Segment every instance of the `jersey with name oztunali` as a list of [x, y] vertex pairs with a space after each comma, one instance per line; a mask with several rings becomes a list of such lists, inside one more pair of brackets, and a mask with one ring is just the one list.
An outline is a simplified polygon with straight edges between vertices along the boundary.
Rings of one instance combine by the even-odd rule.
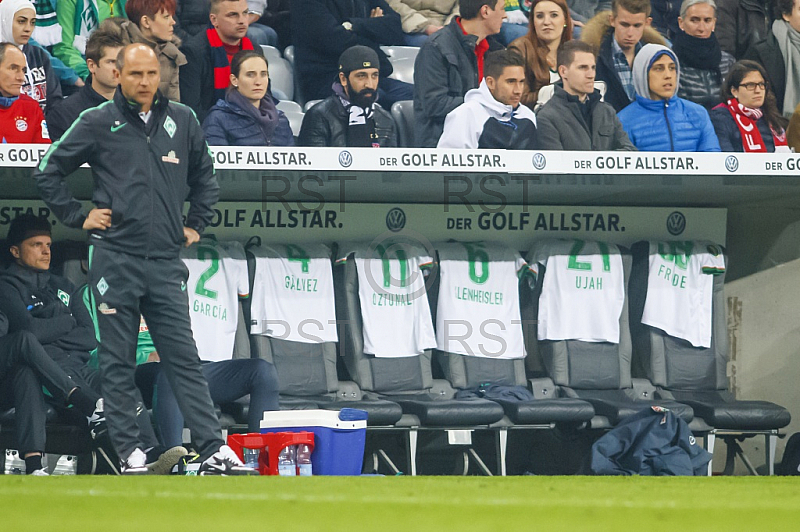
[[208, 238], [203, 238], [200, 242], [182, 250], [181, 257], [189, 271], [188, 289], [191, 324], [200, 359], [208, 361], [228, 360], [232, 359], [239, 314], [239, 305], [238, 298], [248, 296], [248, 279], [247, 264], [243, 246], [237, 242], [221, 242]]
[[490, 242], [474, 242], [470, 243], [448, 243], [435, 246], [438, 252], [440, 283], [436, 321], [437, 348], [445, 352], [500, 359], [522, 358], [526, 356], [523, 338], [519, 305], [518, 276], [527, 271], [527, 265], [518, 252], [509, 248], [503, 244]]
[[539, 301], [537, 339], [542, 340], [578, 340], [590, 342], [604, 342], [619, 343], [620, 330], [619, 320], [624, 304], [624, 271], [619, 249], [616, 245], [578, 240], [544, 240], [535, 244], [531, 250], [530, 262], [536, 272], [542, 264], [545, 269], [541, 295]]
[[365, 245], [341, 246], [341, 258], [336, 262], [346, 261], [348, 257], [354, 257], [358, 279], [364, 346], [364, 353], [383, 358], [416, 356], [436, 346], [433, 324], [422, 269], [432, 265], [432, 256], [422, 248], [410, 244], [386, 242], [373, 247]]
[[307, 343], [337, 342], [337, 334], [330, 248], [323, 244], [273, 244], [251, 248], [256, 260], [255, 274], [251, 307], [251, 333], [269, 336], [279, 339]]
[[713, 276], [725, 272], [725, 260], [722, 248], [714, 243], [685, 241], [687, 242], [651, 242], [649, 248], [649, 268], [647, 292], [642, 319], [643, 323], [661, 329], [671, 336], [684, 339], [696, 347], [711, 348], [712, 329]]

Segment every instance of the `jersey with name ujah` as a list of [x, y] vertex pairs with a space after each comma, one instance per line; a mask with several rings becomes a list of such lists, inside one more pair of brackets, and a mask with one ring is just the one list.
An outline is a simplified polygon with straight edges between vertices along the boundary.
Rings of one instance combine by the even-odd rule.
[[518, 287], [518, 276], [527, 271], [527, 265], [519, 253], [500, 243], [484, 242], [446, 243], [438, 246], [440, 284], [436, 322], [436, 347], [442, 351], [466, 355], [502, 359], [522, 358], [526, 356], [522, 332]]
[[251, 309], [251, 333], [263, 335], [285, 340], [308, 343], [337, 342], [337, 336], [330, 248], [322, 244], [274, 244], [251, 248], [256, 264]]
[[619, 320], [624, 304], [624, 274], [622, 260], [617, 246], [600, 242], [590, 242], [579, 240], [544, 240], [533, 245], [530, 261], [537, 270], [541, 264], [546, 269], [539, 301], [537, 339], [542, 340], [580, 340], [590, 342], [604, 342], [619, 343]]
[[403, 243], [384, 243], [373, 247], [365, 245], [341, 247], [343, 257], [338, 262], [346, 261], [348, 256], [354, 256], [358, 280], [364, 347], [364, 353], [384, 358], [415, 356], [436, 347], [432, 318], [426, 290], [423, 269], [432, 266], [432, 257], [423, 248]]
[[649, 268], [647, 294], [642, 319], [643, 323], [661, 329], [669, 335], [686, 340], [696, 347], [711, 348], [712, 329], [713, 276], [725, 272], [725, 261], [721, 246], [708, 242], [687, 242], [651, 242], [649, 249]]
[[243, 246], [237, 242], [220, 242], [204, 237], [200, 242], [182, 250], [181, 257], [189, 270], [189, 277], [187, 286], [192, 330], [201, 360], [212, 361], [228, 360], [232, 359], [239, 314], [239, 298], [247, 297], [249, 292], [247, 264]]

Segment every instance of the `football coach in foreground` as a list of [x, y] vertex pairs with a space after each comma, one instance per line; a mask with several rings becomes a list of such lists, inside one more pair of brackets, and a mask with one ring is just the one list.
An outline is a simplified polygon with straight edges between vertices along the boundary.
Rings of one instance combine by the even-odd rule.
[[[209, 222], [220, 191], [200, 124], [188, 107], [171, 102], [157, 91], [160, 79], [159, 63], [152, 49], [139, 43], [124, 47], [117, 59], [119, 86], [112, 100], [84, 112], [44, 156], [34, 176], [44, 201], [66, 226], [89, 230], [89, 286], [98, 321], [100, 341], [99, 360], [109, 434], [119, 456], [123, 474], [145, 474], [145, 454], [136, 423], [135, 381], [135, 352], [141, 312], [147, 322], [165, 371], [200, 455], [199, 474], [253, 474], [224, 443], [192, 335], [188, 312], [187, 269], [179, 258], [180, 245], [192, 245]], [[94, 178], [93, 207], [87, 214], [67, 188], [64, 178], [88, 161]], [[184, 201], [191, 203], [184, 223], [181, 217]]]

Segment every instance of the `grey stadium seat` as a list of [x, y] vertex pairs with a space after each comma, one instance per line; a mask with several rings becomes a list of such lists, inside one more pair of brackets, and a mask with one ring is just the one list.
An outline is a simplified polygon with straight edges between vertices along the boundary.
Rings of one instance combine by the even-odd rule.
[[[566, 396], [586, 400], [593, 405], [596, 415], [591, 422], [591, 428], [607, 429], [644, 408], [654, 405], [662, 406], [671, 410], [688, 423], [693, 419], [692, 407], [671, 400], [659, 399], [654, 401], [655, 387], [645, 379], [632, 379], [631, 374], [632, 351], [629, 326], [627, 290], [632, 260], [630, 252], [620, 247], [624, 274], [625, 302], [619, 319], [620, 329], [620, 344], [604, 342], [588, 342], [577, 340], [536, 340], [536, 326], [526, 328], [526, 342], [529, 354], [538, 352], [547, 374]], [[529, 307], [522, 312], [524, 319], [536, 319], [542, 287], [547, 274], [546, 267], [540, 264], [531, 299], [526, 298]]]
[[292, 131], [295, 138], [299, 136], [305, 114], [305, 113], [294, 110], [284, 110], [284, 114], [285, 114], [289, 122]]
[[[330, 342], [313, 344], [290, 341], [259, 335], [251, 335], [251, 343], [253, 354], [274, 364], [278, 375], [281, 408], [291, 410], [298, 409], [319, 408], [338, 410], [345, 407], [362, 409], [368, 412], [368, 426], [390, 426], [399, 421], [402, 415], [401, 406], [386, 400], [364, 398], [361, 391], [355, 383], [338, 381], [336, 343]], [[249, 248], [247, 254], [251, 293], [255, 274], [255, 258]]]
[[414, 112], [412, 100], [396, 101], [392, 106], [391, 113], [397, 127], [399, 137], [398, 141], [399, 147], [416, 147], [414, 135]]
[[293, 101], [289, 100], [280, 100], [276, 106], [277, 108], [285, 113], [293, 112], [296, 113], [302, 113], [303, 110], [301, 105]]
[[285, 95], [287, 100], [294, 100], [295, 86], [293, 69], [292, 65], [284, 58], [279, 56], [275, 58], [269, 58], [269, 69], [270, 87], [274, 90], [276, 89]]
[[631, 280], [631, 318], [634, 347], [643, 371], [658, 389], [657, 396], [673, 399], [691, 406], [697, 419], [707, 424], [707, 446], [712, 452], [715, 437], [720, 436], [726, 443], [728, 451], [725, 472], [732, 473], [736, 454], [740, 456], [751, 473], [756, 472], [736, 441], [738, 437], [764, 436], [766, 457], [769, 473], [773, 474], [775, 446], [779, 429], [789, 424], [792, 415], [784, 408], [771, 402], [752, 400], [736, 400], [730, 390], [730, 383], [727, 375], [728, 353], [727, 317], [724, 292], [725, 274], [713, 276], [712, 316], [711, 348], [695, 347], [687, 341], [669, 335], [663, 330], [641, 323], [647, 291], [649, 270], [649, 242], [638, 242], [632, 248], [634, 262]]
[[[340, 352], [350, 376], [366, 394], [387, 399], [400, 404], [405, 415], [402, 425], [413, 425], [409, 428], [410, 468], [413, 475], [416, 471], [416, 426], [435, 428], [443, 430], [484, 428], [503, 419], [503, 409], [496, 403], [482, 399], [454, 399], [455, 391], [447, 382], [433, 378], [430, 350], [419, 356], [395, 358], [384, 358], [364, 353], [364, 344], [360, 302], [358, 294], [359, 284], [355, 260], [348, 260], [334, 267], [337, 318], [340, 322], [339, 345]], [[471, 456], [478, 456], [471, 450]]]

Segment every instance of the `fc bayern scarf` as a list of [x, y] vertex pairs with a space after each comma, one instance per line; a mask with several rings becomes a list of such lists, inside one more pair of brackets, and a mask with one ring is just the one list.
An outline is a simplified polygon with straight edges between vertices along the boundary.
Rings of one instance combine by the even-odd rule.
[[[215, 28], [207, 28], [207, 37], [211, 47], [214, 72], [214, 87], [215, 91], [214, 98], [215, 102], [220, 99], [225, 99], [226, 94], [226, 90], [230, 83], [230, 63], [222, 42]], [[240, 44], [242, 50], [254, 50], [252, 43], [247, 37], [243, 37]]]
[[[726, 104], [739, 130], [742, 141], [744, 152], [766, 152], [767, 150], [756, 122], [763, 116], [763, 112], [759, 109], [752, 109], [744, 106], [734, 98], [728, 100]], [[787, 151], [787, 149], [779, 149], [779, 147], [787, 147], [787, 142], [786, 133], [783, 129], [779, 134], [770, 126], [776, 151]]]

